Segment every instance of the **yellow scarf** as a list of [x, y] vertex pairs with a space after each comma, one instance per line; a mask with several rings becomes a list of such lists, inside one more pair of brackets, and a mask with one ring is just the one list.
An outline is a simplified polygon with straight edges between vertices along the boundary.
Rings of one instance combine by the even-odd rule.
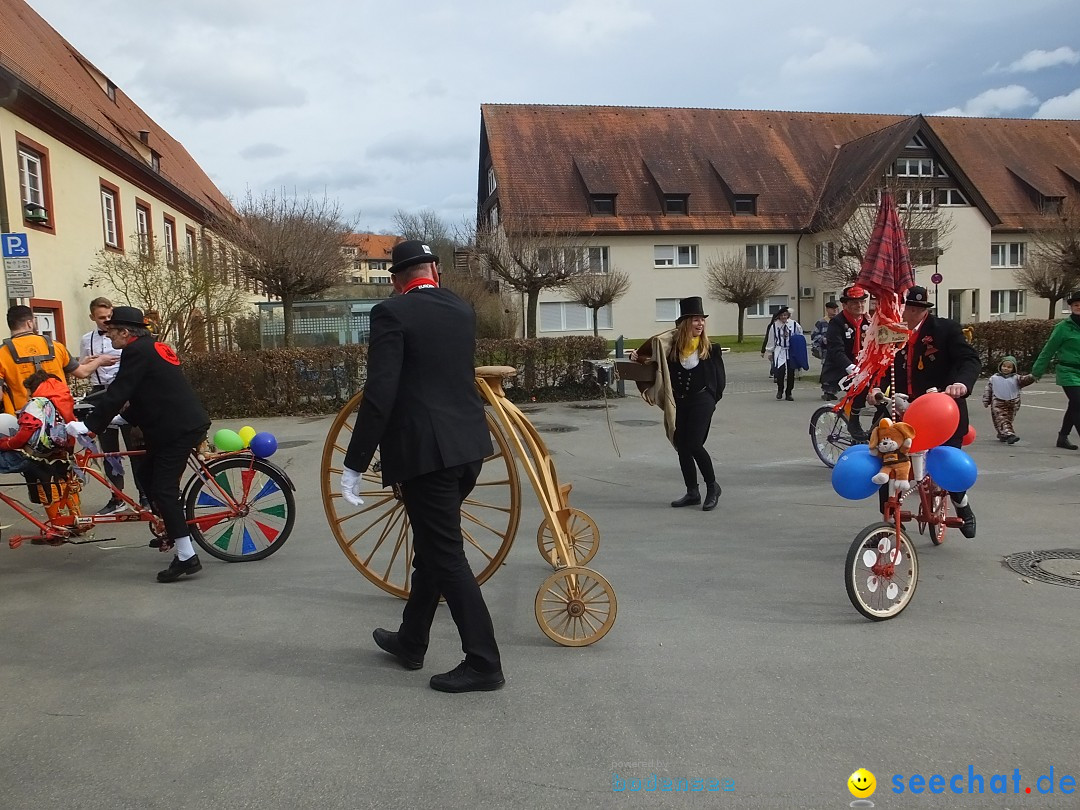
[[701, 336], [696, 338], [689, 336], [685, 341], [681, 342], [678, 347], [678, 351], [680, 360], [685, 360], [693, 354], [698, 352], [705, 336]]

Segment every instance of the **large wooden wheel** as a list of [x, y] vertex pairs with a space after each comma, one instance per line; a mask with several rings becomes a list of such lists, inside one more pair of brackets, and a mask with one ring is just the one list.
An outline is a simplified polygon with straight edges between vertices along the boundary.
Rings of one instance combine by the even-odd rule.
[[[409, 521], [402, 501], [393, 489], [381, 486], [380, 457], [378, 451], [364, 476], [360, 494], [365, 504], [355, 508], [340, 496], [340, 475], [362, 396], [360, 392], [345, 405], [332, 424], [324, 445], [320, 476], [324, 509], [332, 533], [349, 560], [364, 576], [380, 588], [401, 598], [408, 597], [413, 553]], [[520, 518], [520, 483], [515, 459], [491, 412], [487, 409], [486, 417], [495, 452], [486, 459], [476, 486], [461, 509], [462, 529], [467, 557], [479, 583], [485, 582], [502, 563], [510, 549]]]

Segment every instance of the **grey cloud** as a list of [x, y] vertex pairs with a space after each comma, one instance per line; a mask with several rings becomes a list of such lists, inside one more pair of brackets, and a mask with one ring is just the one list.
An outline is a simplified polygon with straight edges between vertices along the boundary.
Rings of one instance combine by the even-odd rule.
[[138, 74], [137, 82], [164, 99], [173, 109], [175, 113], [196, 120], [221, 119], [269, 108], [296, 108], [306, 104], [307, 94], [303, 87], [291, 84], [272, 74], [252, 71], [220, 70], [218, 65], [193, 63], [181, 66], [149, 63]]
[[288, 189], [296, 189], [302, 193], [325, 190], [330, 191], [342, 191], [374, 186], [377, 181], [372, 175], [350, 166], [342, 167], [329, 166], [315, 171], [305, 173], [294, 171], [285, 172], [268, 179], [265, 184], [268, 187], [282, 187]]
[[461, 137], [442, 139], [429, 139], [414, 133], [399, 133], [385, 136], [368, 147], [366, 151], [366, 158], [373, 160], [386, 160], [410, 164], [450, 160], [475, 160], [476, 143], [470, 138]]
[[288, 153], [288, 150], [276, 144], [264, 142], [250, 145], [239, 152], [240, 156], [247, 159], [265, 159], [279, 157]]

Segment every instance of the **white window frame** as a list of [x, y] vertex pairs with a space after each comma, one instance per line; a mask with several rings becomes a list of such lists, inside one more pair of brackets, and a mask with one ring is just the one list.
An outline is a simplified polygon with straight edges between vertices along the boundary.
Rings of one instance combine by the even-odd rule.
[[116, 208], [117, 202], [116, 195], [112, 190], [102, 187], [100, 191], [104, 229], [104, 239], [107, 246], [116, 248], [120, 246], [117, 228]]
[[1019, 268], [1025, 266], [1026, 256], [1026, 242], [992, 242], [991, 246], [990, 267], [995, 268]]
[[139, 244], [139, 250], [144, 254], [148, 254], [151, 248], [150, 243], [150, 213], [148, 209], [141, 205], [136, 205], [136, 228]]
[[999, 289], [990, 291], [990, 315], [1010, 314], [1021, 315], [1025, 314], [1026, 295], [1024, 289]]
[[785, 306], [790, 306], [790, 300], [788, 295], [774, 295], [764, 299], [760, 300], [752, 307], [747, 308], [746, 313], [747, 317], [760, 318], [771, 318], [774, 312]]
[[698, 245], [692, 244], [666, 244], [664, 245], [654, 245], [654, 269], [659, 269], [673, 267], [698, 267]]
[[761, 244], [746, 244], [746, 265], [748, 269], [758, 269], [782, 272], [787, 270], [787, 243], [765, 243]]
[[935, 200], [934, 195], [934, 189], [926, 188], [911, 188], [899, 190], [897, 197], [897, 204], [898, 208], [914, 208], [918, 210], [929, 210], [933, 208]]
[[836, 262], [836, 244], [832, 241], [826, 241], [816, 245], [816, 263], [817, 268], [829, 268], [834, 266]]
[[487, 189], [489, 196], [496, 191], [497, 183], [495, 173], [493, 167], [489, 167], [487, 171]]
[[493, 229], [498, 227], [499, 223], [499, 206], [497, 202], [490, 208], [488, 215], [489, 225]]
[[608, 246], [591, 246], [583, 249], [583, 271], [592, 274], [608, 274], [610, 267], [610, 250]]
[[175, 230], [174, 223], [168, 219], [163, 219], [163, 234], [165, 242], [166, 262], [171, 265], [175, 264], [176, 259], [175, 240]]
[[937, 204], [942, 207], [967, 206], [971, 204], [962, 190], [958, 188], [939, 188], [935, 190], [938, 198]]
[[901, 157], [896, 160], [894, 165], [896, 177], [933, 177], [935, 174], [935, 162], [933, 158], [923, 157]]
[[[570, 332], [593, 331], [593, 310], [574, 301], [554, 301], [552, 302], [539, 302], [538, 307], [538, 323], [540, 332]], [[598, 313], [599, 319], [598, 330], [612, 330], [611, 306], [601, 307]], [[559, 324], [558, 328], [552, 328], [553, 315], [557, 310]]]
[[25, 147], [20, 145], [18, 149], [18, 157], [20, 180], [23, 192], [23, 203], [36, 205], [44, 207], [45, 200], [44, 191], [44, 161], [41, 155]]

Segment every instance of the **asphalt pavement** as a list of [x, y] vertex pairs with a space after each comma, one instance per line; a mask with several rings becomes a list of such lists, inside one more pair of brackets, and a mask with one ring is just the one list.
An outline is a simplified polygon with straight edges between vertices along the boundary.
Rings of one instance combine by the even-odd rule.
[[[892, 621], [873, 623], [857, 614], [845, 594], [842, 563], [855, 533], [876, 519], [875, 499], [846, 502], [831, 491], [829, 471], [813, 455], [806, 426], [820, 394], [810, 375], [798, 384], [795, 402], [776, 401], [764, 361], [754, 355], [728, 355], [730, 389], [718, 407], [708, 442], [724, 492], [714, 513], [667, 506], [683, 492], [675, 455], [664, 436], [658, 411], [631, 397], [610, 401], [608, 410], [547, 403], [530, 409], [577, 507], [594, 517], [602, 536], [592, 567], [612, 582], [619, 612], [612, 632], [591, 647], [561, 648], [539, 631], [532, 608], [537, 589], [550, 571], [535, 547], [541, 513], [527, 483], [520, 529], [506, 563], [484, 586], [502, 651], [507, 686], [499, 692], [448, 696], [428, 689], [427, 678], [456, 666], [462, 655], [448, 611], [439, 609], [424, 669], [407, 673], [373, 646], [371, 629], [397, 626], [402, 602], [376, 589], [349, 564], [328, 531], [318, 487], [320, 455], [331, 417], [222, 421], [215, 428], [250, 424], [275, 433], [283, 447], [274, 458], [297, 484], [298, 520], [282, 550], [260, 562], [228, 564], [203, 556], [203, 573], [167, 586], [153, 580], [169, 558], [146, 547], [145, 526], [120, 526], [114, 542], [86, 546], [0, 548], [0, 808], [482, 808], [625, 807], [848, 808], [847, 776], [862, 766], [877, 776], [876, 808], [1068, 808], [1080, 806], [1066, 776], [1080, 781], [1080, 651], [1077, 644], [1080, 588], [1040, 582], [1002, 565], [1003, 556], [1028, 550], [1079, 549], [1080, 454], [1053, 447], [1066, 399], [1049, 381], [1024, 390], [1015, 446], [998, 443], [976, 390], [971, 411], [980, 437], [970, 449], [981, 473], [970, 497], [978, 518], [978, 538], [967, 541], [954, 529], [940, 548], [915, 535], [922, 572], [911, 607]], [[1067, 579], [1080, 575], [1080, 559], [1046, 564]], [[14, 514], [2, 505], [5, 537], [20, 529]], [[89, 508], [107, 498], [83, 493]]]

